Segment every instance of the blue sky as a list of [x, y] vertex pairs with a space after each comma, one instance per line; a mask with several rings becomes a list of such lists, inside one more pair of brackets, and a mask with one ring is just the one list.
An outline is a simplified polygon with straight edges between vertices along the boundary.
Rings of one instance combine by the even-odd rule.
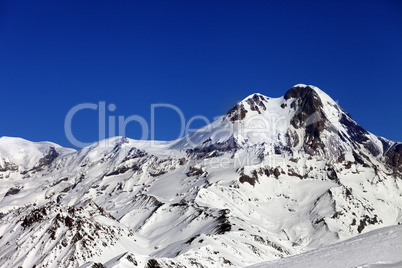
[[[34, 141], [49, 140], [68, 147], [72, 147], [64, 132], [64, 119], [69, 110], [77, 104], [105, 102], [117, 106], [114, 112], [107, 111], [107, 116], [124, 116], [139, 115], [149, 121], [152, 103], [169, 103], [179, 107], [187, 119], [199, 114], [211, 119], [223, 114], [240, 100], [257, 91], [269, 97], [281, 97], [293, 84], [302, 83], [318, 86], [336, 100], [360, 124], [372, 133], [402, 142], [401, 92], [402, 77], [402, 2], [398, 1], [0, 1], [0, 136], [22, 137]], [[73, 120], [73, 134], [84, 143], [98, 140], [98, 119], [96, 111], [87, 110], [77, 113]], [[177, 113], [164, 107], [156, 111], [155, 131], [157, 140], [169, 140], [178, 137], [180, 121]], [[127, 127], [126, 136], [139, 139], [141, 131], [139, 124], [133, 123]], [[202, 121], [194, 121], [193, 127], [201, 127]]]

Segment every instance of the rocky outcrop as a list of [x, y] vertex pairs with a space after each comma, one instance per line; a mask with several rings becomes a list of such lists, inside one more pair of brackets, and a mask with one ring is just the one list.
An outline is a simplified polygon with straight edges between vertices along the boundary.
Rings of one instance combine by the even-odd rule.
[[399, 144], [396, 144], [387, 150], [385, 154], [386, 158], [386, 163], [390, 166], [396, 171], [402, 172], [402, 143], [397, 143]]
[[291, 108], [295, 109], [295, 114], [290, 120], [291, 125], [296, 129], [305, 129], [305, 133], [304, 144], [315, 150], [325, 147], [321, 140], [320, 135], [327, 125], [327, 120], [322, 110], [323, 104], [319, 96], [314, 89], [308, 86], [307, 87], [295, 86], [288, 90], [284, 96], [284, 100], [295, 99], [291, 104]]

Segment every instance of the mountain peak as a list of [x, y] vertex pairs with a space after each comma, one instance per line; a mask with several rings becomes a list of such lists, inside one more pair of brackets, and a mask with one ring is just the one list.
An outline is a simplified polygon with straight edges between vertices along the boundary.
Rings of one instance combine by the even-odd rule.
[[249, 105], [249, 108], [253, 111], [257, 111], [260, 115], [262, 110], [265, 111], [266, 109], [266, 105], [265, 107], [264, 102], [266, 102], [270, 99], [269, 98], [258, 93], [256, 93], [248, 97], [244, 100], [245, 103]]
[[259, 94], [252, 94], [239, 103], [225, 116], [175, 141], [136, 141], [123, 137], [116, 137], [101, 141], [77, 151], [65, 149], [48, 142], [35, 143], [13, 138], [0, 138], [0, 267], [8, 268], [33, 266], [62, 267], [190, 267], [243, 267], [250, 264], [296, 254], [384, 226], [402, 224], [402, 144], [374, 136], [356, 123], [326, 94], [314, 86], [295, 85], [283, 97], [269, 98]]
[[297, 84], [289, 89], [285, 94], [284, 96], [285, 100], [287, 100], [291, 98], [304, 98], [308, 96], [313, 96], [319, 99], [320, 98], [318, 93], [317, 92], [316, 87], [302, 84]]
[[285, 100], [295, 99], [291, 103], [291, 108], [294, 108], [296, 110], [295, 114], [291, 120], [293, 127], [297, 129], [304, 125], [308, 119], [314, 114], [319, 113], [321, 117], [322, 115], [323, 102], [314, 87], [301, 84], [298, 84], [289, 89], [284, 96]]
[[[284, 146], [299, 148], [301, 147], [313, 154], [319, 153], [325, 154], [326, 149], [332, 148], [330, 144], [333, 140], [339, 140], [343, 134], [350, 138], [350, 142], [357, 141], [352, 133], [364, 133], [356, 127], [352, 128], [355, 124], [347, 113], [329, 96], [318, 88], [311, 85], [297, 84], [289, 89], [282, 98], [270, 98], [258, 93], [253, 93], [238, 103], [220, 120], [212, 125], [193, 132], [186, 140], [197, 141], [193, 147], [204, 147], [213, 144], [226, 144], [233, 138], [240, 147], [264, 143], [268, 144], [280, 142]], [[348, 138], [343, 147], [348, 147]], [[359, 140], [368, 140], [364, 137]], [[340, 154], [337, 150], [335, 155]]]
[[230, 121], [234, 123], [234, 122], [242, 120], [246, 117], [246, 114], [250, 111], [256, 111], [260, 114], [267, 109], [264, 103], [268, 101], [270, 99], [258, 93], [254, 93], [243, 100], [237, 104], [231, 109], [226, 113], [226, 117], [230, 119]]
[[259, 93], [255, 93], [250, 95], [237, 104], [231, 109], [227, 112], [226, 117], [230, 119], [230, 121], [234, 123], [234, 122], [239, 121], [245, 118], [246, 114], [252, 111], [254, 111], [260, 114], [267, 110], [266, 104], [270, 98], [263, 95]]

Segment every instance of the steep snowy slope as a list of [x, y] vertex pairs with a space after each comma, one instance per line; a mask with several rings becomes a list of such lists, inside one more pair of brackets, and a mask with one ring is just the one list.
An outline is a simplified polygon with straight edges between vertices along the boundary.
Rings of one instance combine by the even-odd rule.
[[[256, 93], [237, 104], [221, 118], [181, 139], [168, 142], [140, 141], [119, 137], [104, 140], [78, 151], [66, 149], [50, 143], [33, 143], [19, 139], [0, 138], [0, 242], [0, 267], [30, 267], [27, 263], [45, 267], [87, 267], [100, 263], [108, 267], [123, 267], [129, 263], [140, 267], [158, 265], [165, 267], [239, 267], [285, 257], [344, 240], [361, 233], [402, 222], [402, 144], [375, 136], [362, 128], [324, 92], [314, 86], [296, 85], [279, 98], [269, 98]], [[60, 229], [65, 246], [58, 240], [47, 245], [44, 229]], [[44, 211], [27, 228], [21, 215], [37, 215], [36, 211]], [[102, 238], [84, 239], [96, 230], [97, 226], [104, 226], [100, 236], [108, 237], [106, 243]], [[73, 223], [86, 222], [85, 232], [74, 224], [65, 224], [67, 215]], [[34, 252], [31, 245], [40, 245], [45, 243]], [[41, 257], [32, 259], [30, 251]], [[80, 213], [68, 213], [74, 209], [80, 209]], [[83, 239], [74, 239], [77, 231]]]
[[22, 172], [35, 169], [40, 169], [49, 164], [58, 156], [74, 152], [75, 150], [62, 147], [56, 144], [49, 142], [41, 142], [33, 143], [20, 138], [0, 137], [0, 170], [2, 171], [13, 170]]
[[345, 241], [297, 255], [277, 260], [251, 266], [248, 268], [308, 268], [312, 267], [317, 268], [324, 268], [328, 267], [335, 268], [350, 268], [354, 267], [365, 268], [398, 268], [402, 267], [402, 226], [385, 227], [366, 233]]

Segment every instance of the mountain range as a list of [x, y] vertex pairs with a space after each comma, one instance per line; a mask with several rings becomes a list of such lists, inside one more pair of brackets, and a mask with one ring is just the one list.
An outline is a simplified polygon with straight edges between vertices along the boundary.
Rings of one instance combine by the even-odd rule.
[[174, 141], [155, 141], [133, 140], [126, 137], [116, 137], [100, 141], [80, 150], [65, 148], [50, 142], [31, 142], [20, 138], [0, 137], [0, 267], [242, 267], [279, 259], [324, 248], [367, 232], [402, 224], [402, 143], [376, 136], [363, 128], [329, 96], [317, 87], [298, 84], [289, 89], [283, 97], [272, 98], [259, 94], [250, 95], [214, 122]]

